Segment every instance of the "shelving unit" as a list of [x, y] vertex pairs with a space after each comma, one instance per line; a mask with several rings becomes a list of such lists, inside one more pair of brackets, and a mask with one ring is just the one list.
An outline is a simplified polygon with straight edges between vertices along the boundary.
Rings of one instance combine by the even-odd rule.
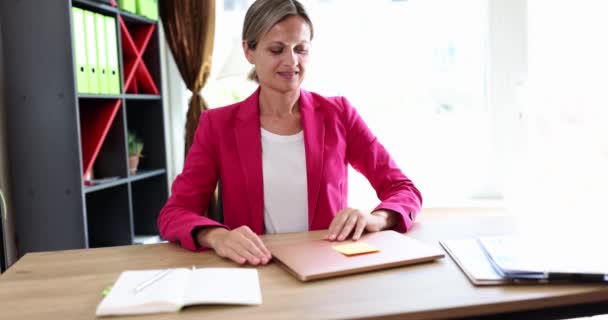
[[[168, 196], [163, 110], [164, 103], [160, 90], [162, 80], [158, 26], [156, 21], [127, 12], [106, 3], [89, 0], [1, 0], [4, 59], [7, 84], [6, 88], [9, 149], [19, 255], [30, 252], [133, 244], [136, 238], [150, 238], [158, 235], [156, 219]], [[94, 94], [77, 92], [77, 68], [74, 58], [72, 7], [114, 18], [121, 89], [118, 94]], [[127, 137], [129, 131], [135, 132], [145, 143], [137, 174], [129, 175]]]

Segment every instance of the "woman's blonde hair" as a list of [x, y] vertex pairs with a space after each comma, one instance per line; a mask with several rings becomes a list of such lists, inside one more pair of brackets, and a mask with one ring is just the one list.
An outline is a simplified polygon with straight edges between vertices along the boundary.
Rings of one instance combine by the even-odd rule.
[[[249, 8], [246, 14], [243, 25], [242, 38], [247, 44], [250, 49], [255, 50], [257, 46], [259, 39], [275, 25], [289, 17], [296, 16], [303, 18], [310, 28], [311, 36], [311, 41], [313, 36], [313, 25], [303, 5], [298, 0], [256, 0]], [[259, 82], [256, 71], [254, 67], [248, 75], [248, 79]]]

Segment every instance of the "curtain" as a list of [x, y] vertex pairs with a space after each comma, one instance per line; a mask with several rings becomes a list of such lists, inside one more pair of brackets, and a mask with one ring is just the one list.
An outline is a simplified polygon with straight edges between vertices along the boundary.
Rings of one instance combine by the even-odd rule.
[[211, 70], [211, 60], [214, 42], [215, 22], [215, 0], [159, 0], [160, 15], [165, 33], [165, 37], [182, 78], [188, 88], [192, 93], [187, 114], [186, 125], [185, 149], [186, 155], [192, 143], [194, 135], [201, 113], [209, 108], [200, 93], [206, 83]]
[[[159, 13], [163, 25], [165, 37], [182, 78], [192, 95], [189, 102], [185, 127], [185, 153], [187, 154], [193, 142], [194, 134], [202, 112], [206, 111], [208, 107], [200, 92], [208, 80], [211, 69], [211, 61], [214, 42], [215, 22], [215, 0], [159, 0]], [[219, 221], [223, 220], [217, 198], [217, 190], [215, 195], [212, 199], [207, 213], [209, 217]]]

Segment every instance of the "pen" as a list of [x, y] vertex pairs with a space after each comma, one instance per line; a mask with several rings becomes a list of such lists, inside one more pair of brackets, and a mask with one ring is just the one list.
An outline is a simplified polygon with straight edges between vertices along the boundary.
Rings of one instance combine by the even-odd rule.
[[159, 280], [169, 273], [172, 269], [167, 269], [158, 273], [149, 279], [143, 282], [136, 287], [134, 288], [134, 292], [137, 293], [141, 291], [150, 285]]

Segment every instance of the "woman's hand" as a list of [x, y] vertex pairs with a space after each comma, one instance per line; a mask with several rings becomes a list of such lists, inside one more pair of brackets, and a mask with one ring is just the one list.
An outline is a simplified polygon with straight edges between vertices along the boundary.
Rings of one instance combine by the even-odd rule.
[[230, 259], [240, 264], [248, 263], [254, 265], [263, 264], [267, 264], [271, 257], [269, 250], [267, 249], [260, 238], [247, 226], [243, 226], [229, 231], [221, 227], [205, 229], [201, 230], [197, 235], [197, 239], [200, 245], [212, 248], [219, 256]]
[[395, 223], [397, 213], [392, 211], [382, 210], [375, 211], [371, 213], [364, 213], [357, 209], [347, 208], [340, 211], [334, 218], [329, 228], [328, 233], [325, 237], [325, 239], [333, 241], [333, 240], [342, 241], [348, 238], [352, 233], [352, 239], [357, 240], [361, 237], [362, 233], [366, 230], [370, 232], [374, 232], [386, 229], [392, 227]]

